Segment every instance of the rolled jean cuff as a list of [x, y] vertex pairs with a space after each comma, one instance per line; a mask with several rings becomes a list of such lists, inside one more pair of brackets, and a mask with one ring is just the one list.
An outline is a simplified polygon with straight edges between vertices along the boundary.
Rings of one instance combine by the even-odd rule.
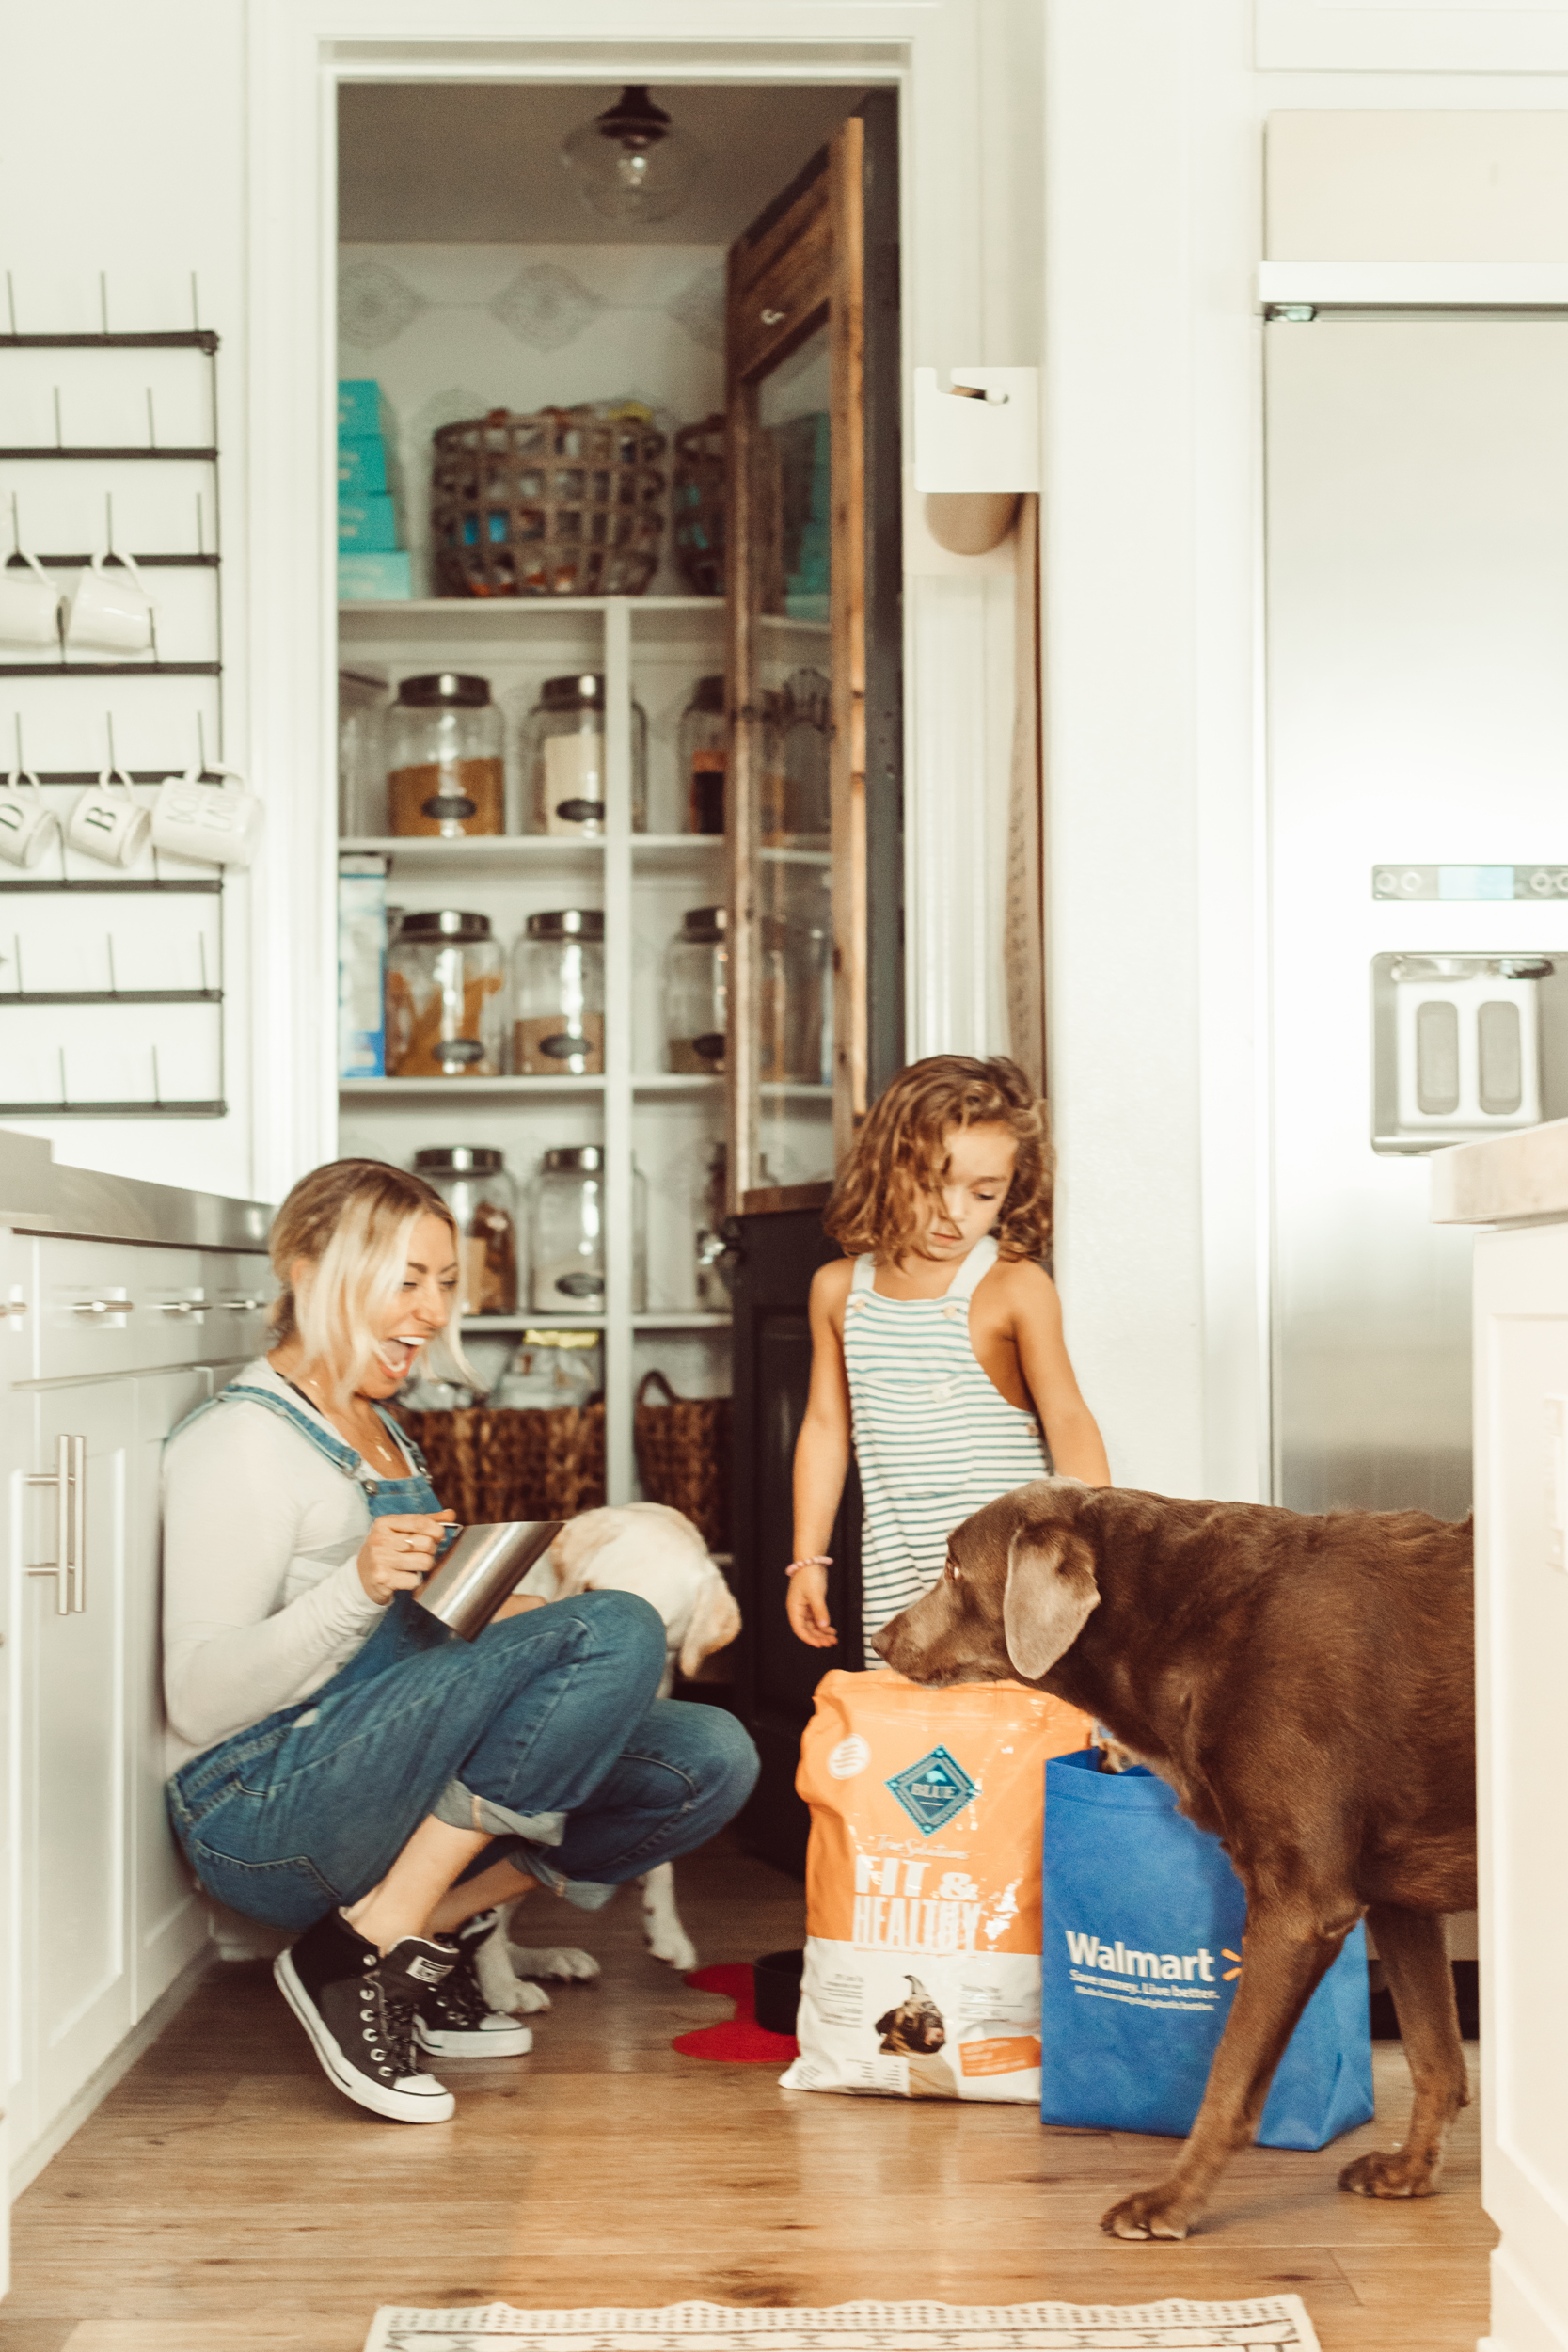
[[618, 1890], [616, 1883], [574, 1880], [563, 1876], [552, 1867], [534, 1845], [511, 1849], [506, 1858], [521, 1875], [531, 1876], [544, 1887], [574, 1906], [587, 1912], [596, 1912], [607, 1904]]
[[461, 1830], [484, 1832], [494, 1836], [518, 1835], [536, 1844], [553, 1847], [562, 1843], [567, 1815], [560, 1810], [525, 1816], [470, 1791], [455, 1777], [449, 1781], [433, 1808], [434, 1818]]

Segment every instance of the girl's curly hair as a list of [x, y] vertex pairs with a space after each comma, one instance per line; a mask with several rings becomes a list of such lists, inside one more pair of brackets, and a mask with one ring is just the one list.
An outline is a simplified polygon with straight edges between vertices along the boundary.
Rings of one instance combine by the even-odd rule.
[[824, 1229], [849, 1256], [869, 1253], [885, 1263], [908, 1252], [920, 1231], [923, 1208], [939, 1193], [946, 1160], [943, 1138], [952, 1128], [986, 1123], [1003, 1125], [1017, 1142], [1017, 1155], [1011, 1182], [995, 1232], [1003, 1259], [1050, 1262], [1054, 1162], [1046, 1104], [1036, 1097], [1022, 1070], [1010, 1059], [942, 1055], [920, 1060], [895, 1077], [869, 1111], [824, 1215]]

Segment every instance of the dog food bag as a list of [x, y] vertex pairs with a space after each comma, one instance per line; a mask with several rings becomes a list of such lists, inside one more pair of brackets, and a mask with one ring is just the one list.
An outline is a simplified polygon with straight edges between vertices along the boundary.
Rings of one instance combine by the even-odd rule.
[[801, 2053], [781, 2080], [786, 2089], [1035, 2104], [1039, 2098], [1040, 1868], [1044, 1762], [1089, 1743], [1090, 1719], [1053, 1697], [1010, 1683], [927, 1690], [892, 1672], [832, 1672], [817, 1686], [814, 1718], [804, 1733], [797, 1787], [813, 1812], [807, 1865], [807, 1944], [797, 2029]]

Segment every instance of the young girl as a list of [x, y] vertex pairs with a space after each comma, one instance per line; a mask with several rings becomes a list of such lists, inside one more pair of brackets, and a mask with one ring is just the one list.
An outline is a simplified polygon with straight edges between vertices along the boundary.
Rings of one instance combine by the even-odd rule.
[[1039, 1261], [1050, 1245], [1053, 1164], [1044, 1108], [1013, 1061], [939, 1055], [911, 1066], [892, 1082], [869, 1113], [823, 1221], [847, 1256], [817, 1270], [809, 1299], [814, 1350], [809, 1399], [794, 1458], [794, 1546], [787, 1617], [799, 1639], [819, 1649], [837, 1643], [826, 1606], [829, 1541], [853, 1446], [863, 1496], [863, 1576], [864, 1641], [927, 1589], [942, 1572], [950, 1531], [986, 1502], [1053, 1470], [1099, 1486], [1111, 1484], [1104, 1446], [1067, 1357], [1057, 1292]]

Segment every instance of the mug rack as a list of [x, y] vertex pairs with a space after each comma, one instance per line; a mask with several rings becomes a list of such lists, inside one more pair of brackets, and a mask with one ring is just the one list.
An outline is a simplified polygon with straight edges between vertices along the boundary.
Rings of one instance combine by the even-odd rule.
[[[199, 987], [122, 988], [116, 984], [113, 932], [103, 924], [71, 932], [81, 967], [106, 965], [108, 988], [27, 988], [22, 934], [12, 932], [9, 956], [18, 986], [0, 988], [0, 1006], [37, 1014], [40, 1009], [207, 1007], [217, 1025], [206, 1058], [218, 1076], [213, 1096], [167, 1097], [164, 1091], [159, 1043], [149, 1040], [128, 1048], [119, 1064], [127, 1071], [145, 1054], [151, 1093], [121, 1100], [72, 1095], [67, 1045], [55, 1042], [58, 1092], [43, 1099], [0, 1101], [0, 1118], [221, 1118], [228, 1112], [223, 1078], [223, 877], [164, 876], [153, 852], [150, 873], [97, 877], [68, 872], [62, 834], [59, 876], [0, 872], [0, 897], [22, 904], [40, 897], [76, 902], [152, 896], [174, 901], [217, 899], [214, 930], [196, 933]], [[0, 356], [38, 351], [89, 356], [129, 351], [188, 352], [206, 366], [206, 416], [211, 421], [212, 439], [164, 444], [158, 438], [152, 389], [148, 391], [146, 441], [68, 442], [61, 428], [61, 386], [54, 387], [55, 439], [0, 445], [0, 465], [198, 465], [213, 469], [211, 496], [214, 538], [218, 534], [216, 362], [220, 338], [211, 329], [110, 332], [98, 333], [26, 334], [0, 333]], [[210, 571], [214, 576], [214, 659], [164, 660], [154, 641], [151, 660], [72, 660], [62, 639], [58, 660], [0, 661], [0, 678], [222, 677], [221, 554], [205, 544], [205, 499], [198, 491], [196, 549], [151, 549], [132, 559], [142, 569]], [[128, 771], [132, 785], [153, 785], [187, 768], [188, 755], [182, 752], [156, 768]], [[39, 771], [39, 783], [51, 787], [92, 787], [97, 771], [59, 769]], [[42, 565], [63, 571], [87, 567], [90, 554], [40, 554]], [[216, 692], [217, 758], [223, 757], [222, 682]], [[208, 936], [215, 948], [216, 977], [207, 970]], [[218, 782], [207, 766], [204, 742], [199, 770], [204, 781]]]

